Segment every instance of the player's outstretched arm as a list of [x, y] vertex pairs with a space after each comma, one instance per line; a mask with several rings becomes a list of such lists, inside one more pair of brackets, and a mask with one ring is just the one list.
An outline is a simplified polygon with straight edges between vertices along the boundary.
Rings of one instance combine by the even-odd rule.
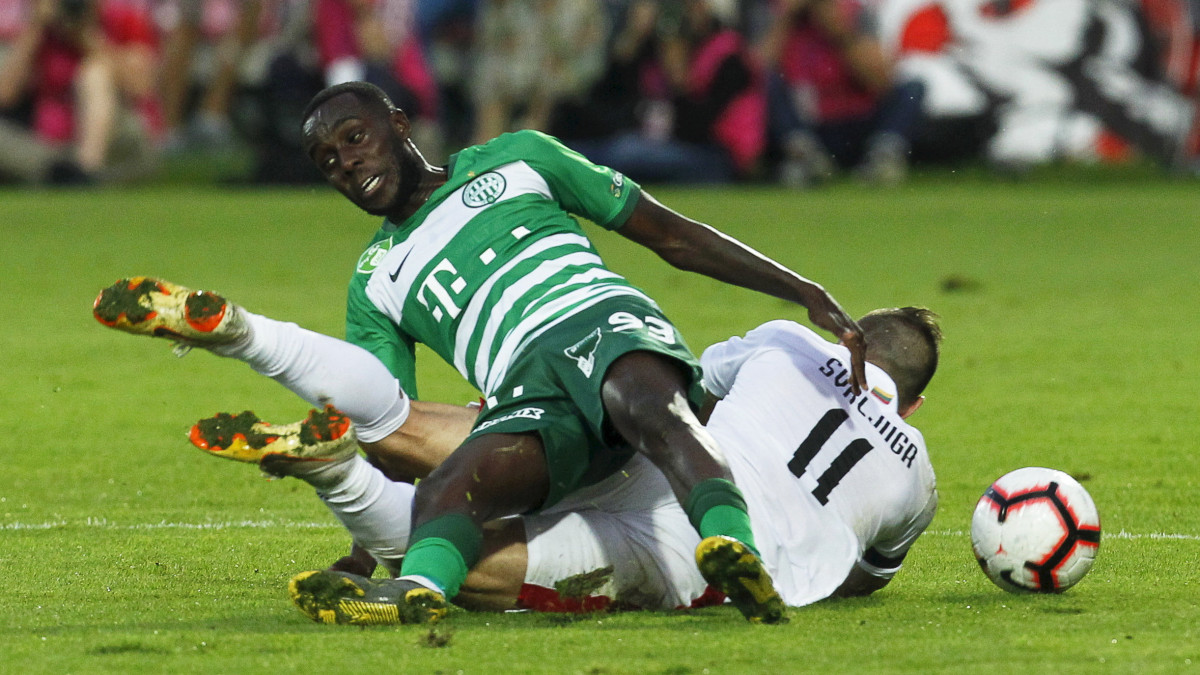
[[644, 191], [627, 222], [617, 231], [625, 237], [650, 249], [676, 268], [699, 273], [724, 282], [757, 291], [804, 306], [813, 324], [831, 333], [850, 350], [853, 376], [852, 385], [856, 393], [866, 388], [865, 365], [865, 341], [859, 325], [822, 286], [802, 276], [733, 238], [703, 223], [687, 218], [663, 205]]

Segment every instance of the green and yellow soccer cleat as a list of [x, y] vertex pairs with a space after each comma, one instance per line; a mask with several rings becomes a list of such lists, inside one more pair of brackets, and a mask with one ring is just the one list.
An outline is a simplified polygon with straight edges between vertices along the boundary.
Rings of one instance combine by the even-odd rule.
[[199, 421], [190, 429], [189, 438], [193, 445], [214, 455], [237, 461], [258, 464], [263, 470], [276, 475], [287, 475], [287, 465], [302, 462], [335, 462], [357, 453], [357, 439], [349, 419], [332, 405], [326, 405], [323, 410], [312, 410], [304, 420], [286, 425], [272, 425], [262, 421], [251, 410], [235, 415], [223, 413]]
[[703, 577], [710, 585], [724, 593], [735, 607], [751, 622], [772, 624], [786, 622], [785, 605], [775, 588], [769, 574], [756, 554], [745, 544], [733, 538], [722, 536], [712, 536], [701, 541], [695, 552], [697, 565]]
[[442, 594], [413, 582], [404, 580], [375, 580], [348, 573], [325, 570], [303, 572], [290, 579], [288, 586], [289, 596], [298, 609], [314, 621], [327, 624], [361, 625], [427, 624], [439, 621], [447, 612], [447, 602]]
[[187, 346], [206, 346], [231, 343], [245, 335], [248, 329], [239, 307], [218, 294], [190, 289], [162, 280], [144, 277], [132, 277], [120, 280], [101, 291], [94, 302], [93, 314], [101, 324], [133, 334], [167, 338]]

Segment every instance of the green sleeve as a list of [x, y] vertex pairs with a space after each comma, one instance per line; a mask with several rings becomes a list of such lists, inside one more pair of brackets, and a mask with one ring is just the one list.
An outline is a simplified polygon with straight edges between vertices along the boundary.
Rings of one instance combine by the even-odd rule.
[[582, 155], [568, 148], [552, 137], [536, 131], [518, 132], [521, 144], [526, 146], [521, 153], [526, 162], [547, 181], [555, 198], [564, 210], [587, 219], [609, 230], [615, 230], [624, 225], [640, 197], [641, 187], [622, 174], [608, 167], [595, 164]]
[[396, 377], [407, 394], [414, 399], [418, 398], [415, 367], [415, 341], [397, 328], [390, 319], [377, 310], [366, 298], [360, 285], [352, 283], [347, 302], [346, 329], [346, 340], [369, 351], [382, 361], [392, 374]]

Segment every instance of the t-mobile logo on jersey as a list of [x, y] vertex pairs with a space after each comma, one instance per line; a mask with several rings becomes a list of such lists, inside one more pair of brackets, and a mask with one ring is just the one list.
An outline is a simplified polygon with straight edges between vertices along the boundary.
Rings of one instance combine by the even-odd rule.
[[[416, 294], [417, 299], [426, 309], [431, 310], [431, 314], [438, 323], [447, 313], [451, 320], [455, 319], [461, 311], [454, 301], [451, 293], [460, 294], [466, 286], [466, 281], [460, 276], [452, 263], [447, 259], [442, 259], [420, 284]], [[451, 275], [448, 289], [438, 277], [439, 273]], [[438, 306], [431, 307], [429, 296], [431, 293]]]

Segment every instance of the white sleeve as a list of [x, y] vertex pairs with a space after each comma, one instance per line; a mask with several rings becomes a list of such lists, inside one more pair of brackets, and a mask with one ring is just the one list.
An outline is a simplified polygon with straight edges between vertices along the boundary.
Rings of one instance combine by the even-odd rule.
[[750, 353], [746, 350], [738, 350], [738, 344], [744, 342], [742, 338], [734, 337], [728, 340], [712, 345], [705, 350], [701, 357], [701, 364], [703, 372], [703, 385], [706, 391], [718, 398], [723, 398], [729, 393], [737, 372]]
[[938, 491], [934, 490], [922, 511], [897, 538], [891, 541], [878, 541], [866, 550], [856, 565], [873, 576], [881, 578], [890, 578], [898, 572], [908, 551], [919, 536], [930, 524], [936, 512], [938, 501]]
[[788, 350], [789, 344], [795, 342], [798, 336], [811, 332], [798, 324], [789, 321], [775, 320], [766, 323], [748, 332], [744, 338], [735, 336], [726, 341], [715, 344], [706, 349], [701, 356], [701, 364], [704, 374], [703, 385], [708, 392], [719, 398], [724, 398], [729, 392], [741, 367], [754, 355], [765, 349], [781, 349]]

